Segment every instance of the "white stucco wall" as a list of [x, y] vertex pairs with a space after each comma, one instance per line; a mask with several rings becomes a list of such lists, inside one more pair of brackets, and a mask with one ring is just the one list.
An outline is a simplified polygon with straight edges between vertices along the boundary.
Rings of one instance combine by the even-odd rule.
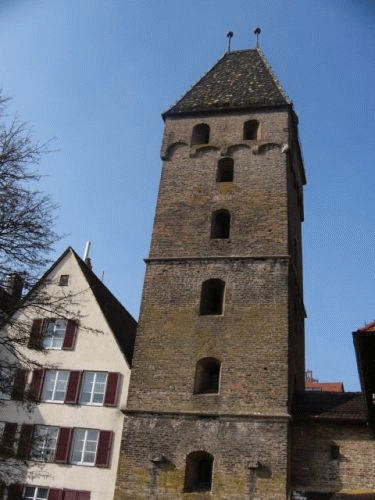
[[[26, 409], [24, 404], [7, 400], [0, 408], [0, 421], [16, 422], [20, 425], [24, 423], [41, 424], [62, 427], [79, 427], [114, 431], [114, 440], [112, 448], [110, 468], [104, 468], [64, 464], [53, 464], [29, 463], [23, 477], [18, 481], [28, 485], [91, 491], [91, 500], [107, 500], [113, 498], [117, 469], [123, 421], [123, 414], [121, 409], [125, 409], [130, 375], [130, 369], [123, 354], [120, 349], [73, 254], [69, 252], [67, 256], [56, 266], [48, 277], [51, 282], [46, 290], [54, 295], [70, 293], [74, 302], [70, 307], [71, 319], [77, 319], [79, 323], [74, 351], [54, 350], [39, 351], [23, 348], [22, 353], [29, 359], [36, 361], [46, 368], [70, 370], [85, 370], [115, 372], [121, 373], [122, 377], [117, 407], [71, 405], [55, 403], [40, 403], [30, 410]], [[69, 274], [69, 287], [60, 287], [57, 284], [60, 274]], [[39, 311], [31, 313], [27, 311], [28, 320], [31, 324], [32, 317], [43, 317]], [[20, 320], [26, 313], [20, 313]]]

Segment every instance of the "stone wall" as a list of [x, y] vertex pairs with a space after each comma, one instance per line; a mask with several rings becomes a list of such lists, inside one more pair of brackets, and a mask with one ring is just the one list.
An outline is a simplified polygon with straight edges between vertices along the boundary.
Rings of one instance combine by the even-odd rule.
[[[287, 484], [287, 418], [276, 419], [206, 418], [201, 417], [148, 414], [148, 415], [125, 416], [122, 451], [120, 458], [115, 500], [150, 500], [154, 499], [173, 500], [181, 499], [188, 500], [248, 500], [285, 500]], [[196, 450], [204, 450], [214, 456], [211, 492], [184, 493], [185, 464], [187, 455]]]
[[[293, 424], [292, 459], [292, 485], [294, 490], [310, 492], [331, 492], [340, 491], [375, 492], [375, 440], [371, 435], [365, 423], [347, 422], [315, 422], [310, 420]], [[331, 446], [339, 446], [339, 458], [333, 458], [331, 452]]]

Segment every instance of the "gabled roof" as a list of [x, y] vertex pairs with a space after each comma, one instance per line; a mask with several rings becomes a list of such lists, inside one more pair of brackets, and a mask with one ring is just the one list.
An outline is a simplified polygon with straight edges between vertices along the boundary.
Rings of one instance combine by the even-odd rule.
[[95, 274], [76, 253], [73, 249], [71, 249], [97, 301], [100, 308], [117, 340], [131, 368], [132, 362], [137, 324], [135, 320], [103, 283]]
[[48, 276], [69, 253], [73, 254], [81, 270], [87, 281], [90, 288], [93, 293], [98, 304], [122, 351], [131, 368], [137, 324], [133, 317], [129, 313], [95, 274], [70, 246], [63, 253], [42, 276], [23, 300], [26, 302], [28, 298], [38, 286], [46, 280]]
[[221, 110], [242, 109], [273, 106], [285, 106], [291, 103], [276, 78], [262, 53], [259, 49], [250, 49], [226, 53], [194, 86], [165, 113], [163, 117], [170, 115], [214, 111]]
[[318, 420], [334, 420], [367, 421], [367, 416], [364, 393], [358, 393], [348, 392], [344, 393], [305, 391], [295, 393], [292, 408], [292, 412], [295, 417], [306, 418], [312, 418]]

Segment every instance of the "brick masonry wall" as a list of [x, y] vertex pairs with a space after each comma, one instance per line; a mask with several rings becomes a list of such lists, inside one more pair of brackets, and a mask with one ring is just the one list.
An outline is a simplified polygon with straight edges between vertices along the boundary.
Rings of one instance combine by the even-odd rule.
[[[288, 486], [288, 408], [295, 371], [303, 366], [295, 358], [303, 353], [295, 341], [302, 319], [300, 303], [296, 308], [299, 261], [297, 252], [290, 254], [291, 230], [299, 238], [300, 215], [297, 211], [296, 195], [291, 186], [290, 156], [285, 147], [290, 138], [289, 112], [285, 108], [251, 114], [240, 112], [220, 115], [167, 118], [162, 149], [163, 167], [149, 259], [147, 265], [129, 393], [128, 408], [130, 414], [126, 418], [119, 469], [116, 498], [120, 500], [166, 499], [205, 500], [209, 498], [222, 499], [285, 500]], [[214, 456], [214, 480], [212, 493], [183, 493], [186, 455], [195, 450], [205, 450]], [[206, 357], [216, 357], [221, 363], [219, 392], [215, 394], [192, 394], [197, 361]], [[225, 281], [224, 306], [222, 315], [199, 315], [202, 283], [211, 277]], [[211, 215], [220, 208], [231, 212], [230, 239], [211, 240]], [[216, 183], [218, 160], [227, 155], [234, 159], [234, 182]], [[192, 128], [202, 121], [210, 126], [209, 145], [190, 146]], [[257, 140], [243, 141], [243, 123], [249, 119], [258, 119], [260, 126]], [[160, 467], [150, 460], [155, 454], [167, 457], [167, 463]], [[293, 280], [292, 265], [298, 270]]]
[[[125, 419], [122, 448], [120, 458], [115, 500], [149, 500], [153, 499], [174, 500], [180, 499], [189, 500], [248, 500], [285, 500], [287, 485], [287, 447], [287, 420], [257, 419], [218, 419], [190, 418], [186, 416], [128, 415]], [[212, 491], [204, 493], [183, 493], [186, 457], [190, 452], [204, 450], [214, 456], [212, 483]], [[163, 460], [155, 463], [151, 459], [157, 457]]]
[[[157, 206], [150, 254], [150, 258], [239, 255], [285, 255], [288, 250], [287, 176], [286, 172], [287, 164], [286, 154], [281, 152], [282, 145], [288, 142], [288, 115], [286, 111], [251, 115], [229, 115], [218, 118], [209, 116], [203, 121], [211, 126], [210, 144], [200, 147], [190, 147], [190, 137], [193, 126], [203, 120], [198, 118], [167, 119], [164, 142], [170, 145], [174, 141], [172, 149], [164, 146], [168, 152], [168, 159], [164, 162]], [[229, 241], [210, 239], [211, 215], [216, 209], [228, 209], [232, 215]], [[231, 156], [234, 161], [234, 183], [216, 183], [218, 160], [224, 156]], [[242, 141], [243, 122], [250, 118], [258, 118], [261, 124], [259, 133], [262, 141]]]
[[[190, 261], [171, 263], [156, 263], [149, 265], [146, 272], [143, 299], [129, 392], [128, 409], [163, 411], [213, 412], [239, 414], [256, 412], [286, 414], [288, 400], [288, 259], [246, 260], [228, 260], [214, 261]], [[215, 357], [222, 362], [219, 395], [193, 395], [193, 388], [195, 367], [198, 360], [205, 357]], [[202, 281], [212, 277], [222, 279], [226, 282], [223, 314], [216, 316], [199, 316], [199, 306]]]
[[[293, 424], [292, 457], [292, 486], [294, 490], [312, 492], [331, 492], [344, 490], [348, 491], [353, 490], [357, 491], [375, 492], [375, 440], [371, 436], [365, 423], [345, 422], [330, 423], [307, 421]], [[331, 460], [330, 448], [332, 444], [338, 445], [340, 449], [340, 457], [336, 460]]]

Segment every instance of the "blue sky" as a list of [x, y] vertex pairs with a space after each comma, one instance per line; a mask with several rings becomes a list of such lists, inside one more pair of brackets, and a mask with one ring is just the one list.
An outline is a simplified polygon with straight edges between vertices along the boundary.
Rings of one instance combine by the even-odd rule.
[[254, 27], [261, 26], [260, 45], [288, 95], [293, 101], [300, 120], [300, 135], [308, 182], [305, 193], [304, 252], [307, 365], [320, 380], [343, 380], [346, 390], [359, 390], [351, 332], [375, 318], [374, 158], [375, 144], [375, 68], [375, 3], [371, 0], [267, 0], [199, 0], [163, 0], [2, 0], [0, 4], [0, 85], [4, 94], [13, 97], [8, 109], [32, 125], [35, 137], [42, 141], [54, 138], [53, 147], [56, 151], [43, 158], [40, 169], [45, 176], [40, 187], [50, 193], [59, 204], [57, 230], [68, 235], [57, 245], [55, 258], [70, 244], [81, 256], [87, 239], [93, 242], [91, 254], [95, 271], [134, 316], [138, 315], [144, 270], [143, 258], [147, 258], [161, 165], [159, 152], [163, 126], [160, 114], [187, 90], [226, 51], [226, 31], [233, 30], [232, 49], [255, 47]]

